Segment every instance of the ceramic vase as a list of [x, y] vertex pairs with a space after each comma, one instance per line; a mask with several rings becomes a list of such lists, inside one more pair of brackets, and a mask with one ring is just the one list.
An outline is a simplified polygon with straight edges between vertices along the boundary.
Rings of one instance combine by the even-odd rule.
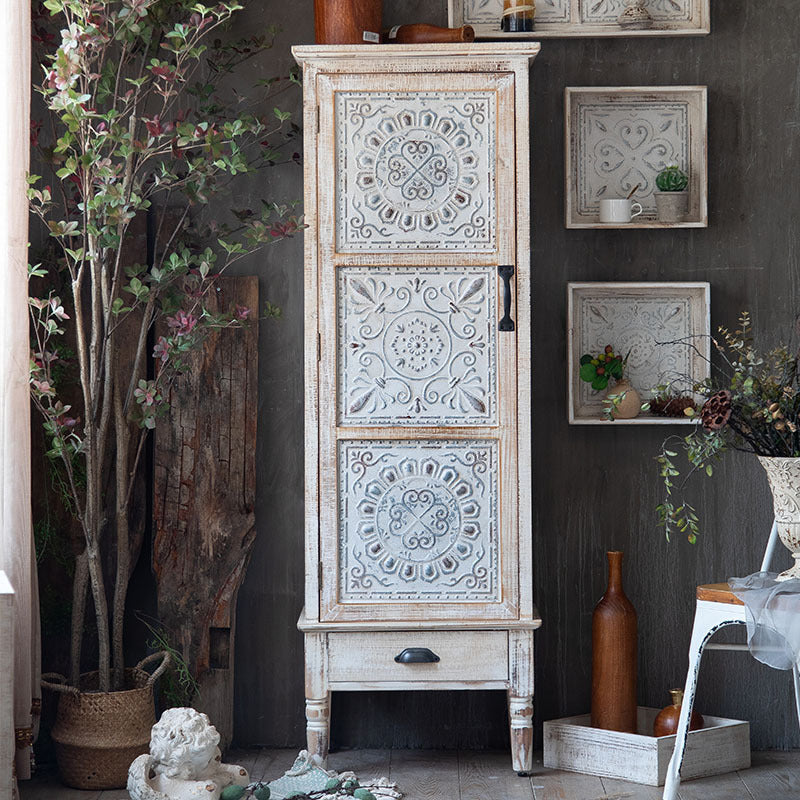
[[[609, 386], [606, 392], [606, 397], [603, 402], [605, 407], [613, 407], [612, 414], [614, 419], [631, 419], [636, 417], [640, 413], [642, 401], [639, 394], [629, 381], [623, 379], [616, 382], [613, 386]], [[616, 396], [621, 398], [615, 406], [610, 398], [612, 396]]]
[[637, 613], [624, 591], [622, 581], [622, 567], [623, 553], [618, 551], [607, 552], [608, 566], [608, 585], [605, 593], [594, 609], [592, 621], [592, 676], [591, 699], [591, 727], [631, 733], [637, 733]]
[[656, 191], [654, 194], [656, 203], [658, 222], [671, 223], [681, 222], [685, 220], [688, 212], [688, 191], [674, 192], [668, 192]]
[[776, 580], [783, 581], [800, 577], [800, 458], [759, 456], [759, 461], [766, 472], [773, 499], [774, 512], [781, 541], [790, 551], [794, 560], [794, 565], [777, 576]]
[[354, 44], [377, 43], [380, 39], [382, 12], [382, 0], [314, 0], [315, 28], [316, 44]]
[[[672, 735], [677, 732], [684, 693], [682, 689], [670, 689], [670, 694], [672, 698], [672, 704], [667, 706], [661, 710], [654, 720], [653, 731], [653, 736], [658, 737]], [[692, 710], [690, 717], [689, 731], [701, 729], [704, 725], [704, 718], [697, 712]]]

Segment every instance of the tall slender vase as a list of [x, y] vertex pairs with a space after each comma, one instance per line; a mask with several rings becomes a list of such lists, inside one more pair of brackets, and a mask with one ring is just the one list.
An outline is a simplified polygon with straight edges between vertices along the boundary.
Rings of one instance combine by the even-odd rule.
[[381, 0], [314, 0], [315, 22], [315, 38], [317, 44], [353, 44], [376, 43], [380, 41], [382, 5]]
[[778, 575], [776, 581], [783, 581], [800, 577], [800, 458], [758, 456], [759, 460], [766, 473], [772, 494], [775, 517], [781, 542], [791, 551], [794, 562], [793, 566]]
[[637, 733], [637, 615], [634, 607], [625, 594], [622, 583], [622, 552], [610, 550], [607, 554], [609, 569], [607, 590], [595, 608], [592, 620], [592, 666], [591, 721], [592, 727], [631, 733]]

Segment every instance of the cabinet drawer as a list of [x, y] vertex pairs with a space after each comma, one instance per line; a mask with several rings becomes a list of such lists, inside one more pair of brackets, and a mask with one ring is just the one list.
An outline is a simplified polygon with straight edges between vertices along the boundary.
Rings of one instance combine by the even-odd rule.
[[[397, 632], [330, 633], [328, 637], [329, 679], [331, 683], [422, 682], [471, 682], [506, 681], [508, 677], [508, 634], [504, 631], [401, 631]], [[425, 648], [440, 658], [436, 663], [397, 663], [394, 658], [409, 648]]]

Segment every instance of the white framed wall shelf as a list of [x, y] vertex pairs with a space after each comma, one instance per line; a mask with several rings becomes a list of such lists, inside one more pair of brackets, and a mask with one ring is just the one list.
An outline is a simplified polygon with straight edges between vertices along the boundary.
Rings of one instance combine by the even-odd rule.
[[536, 0], [534, 31], [523, 33], [508, 33], [500, 30], [500, 19], [503, 8], [503, 0], [448, 0], [449, 26], [456, 27], [466, 24], [473, 26], [477, 39], [532, 39], [586, 37], [655, 36], [697, 36], [710, 34], [710, 0], [648, 0], [647, 9], [653, 20], [651, 28], [634, 30], [619, 25], [616, 20], [625, 8], [625, 0]]
[[621, 356], [630, 353], [625, 375], [645, 401], [652, 396], [652, 389], [669, 382], [677, 393], [691, 395], [693, 385], [708, 377], [710, 365], [710, 284], [706, 282], [676, 283], [593, 282], [578, 283], [572, 282], [567, 284], [567, 360], [568, 416], [569, 424], [696, 424], [689, 418], [662, 417], [645, 412], [632, 419], [606, 420], [603, 411], [604, 392], [595, 390], [579, 377], [579, 365], [582, 354], [601, 352], [609, 343]]
[[[567, 228], [679, 228], [707, 227], [707, 89], [703, 86], [662, 86], [658, 87], [566, 87], [565, 92], [565, 219]], [[675, 164], [688, 174], [688, 213], [682, 222], [662, 222], [658, 220], [655, 201], [656, 177], [661, 170]], [[643, 205], [643, 213], [628, 223], [600, 223], [599, 218], [600, 199], [626, 196], [638, 186], [632, 198]]]

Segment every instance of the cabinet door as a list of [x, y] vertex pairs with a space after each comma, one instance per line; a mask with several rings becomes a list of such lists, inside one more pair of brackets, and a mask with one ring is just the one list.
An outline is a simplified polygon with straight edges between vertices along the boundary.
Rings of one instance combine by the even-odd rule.
[[497, 272], [499, 264], [513, 264], [514, 217], [506, 202], [513, 197], [513, 137], [504, 120], [513, 120], [513, 83], [509, 75], [324, 76], [321, 97], [318, 174], [322, 195], [334, 201], [320, 203], [320, 436], [321, 620], [510, 619], [518, 616], [516, 456], [516, 334], [499, 330], [505, 287]]

